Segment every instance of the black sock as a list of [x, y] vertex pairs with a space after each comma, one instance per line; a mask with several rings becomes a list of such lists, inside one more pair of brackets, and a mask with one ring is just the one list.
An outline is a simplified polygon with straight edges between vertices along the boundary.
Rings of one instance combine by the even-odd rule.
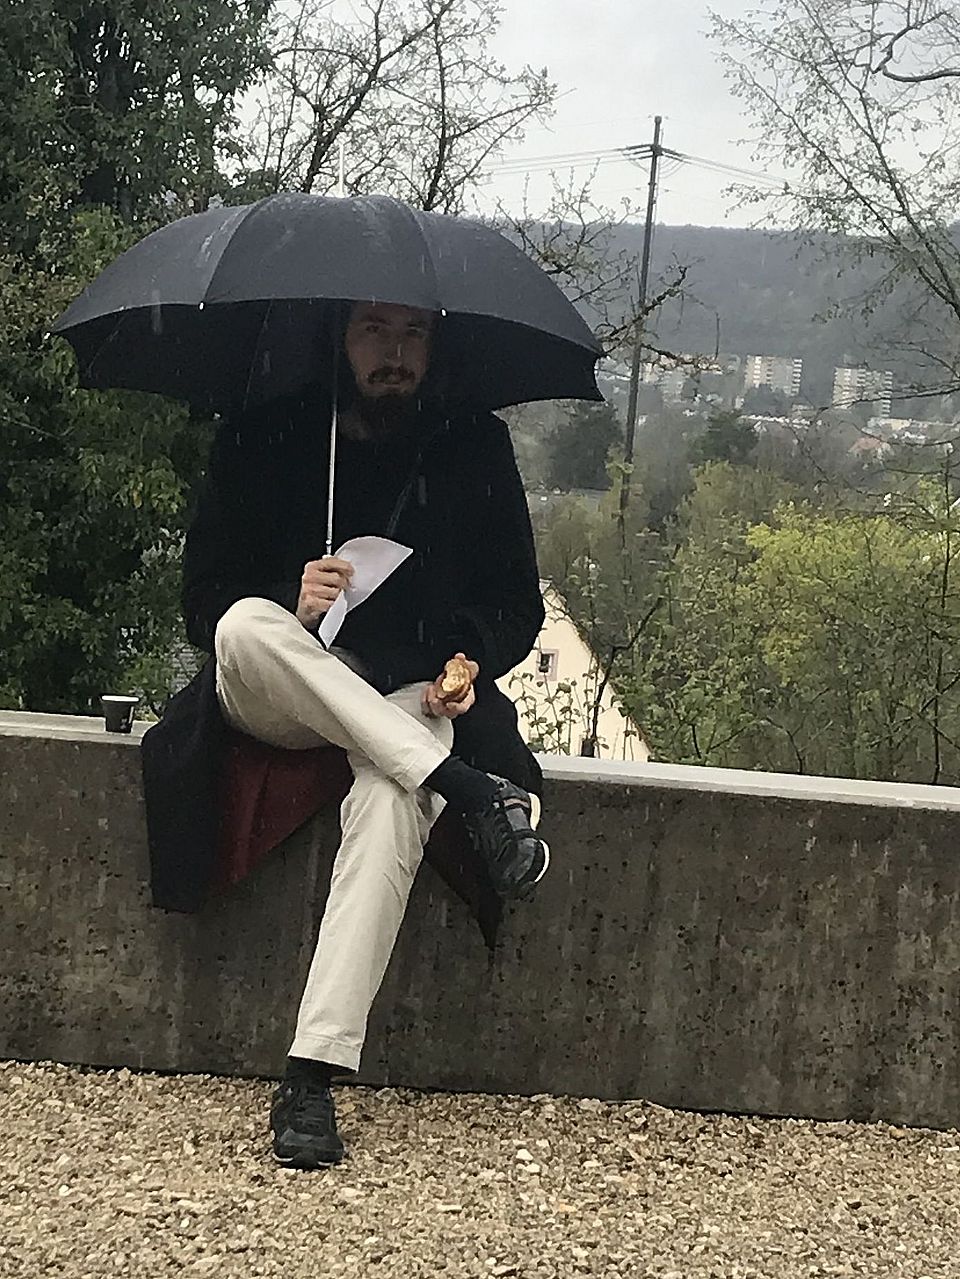
[[309, 1084], [320, 1087], [329, 1087], [333, 1074], [337, 1072], [337, 1068], [325, 1062], [317, 1060], [288, 1056], [286, 1063], [285, 1078], [286, 1082]]
[[497, 792], [496, 784], [487, 774], [466, 764], [460, 759], [450, 756], [426, 778], [423, 784], [442, 796], [456, 811], [464, 814], [478, 811], [487, 806]]

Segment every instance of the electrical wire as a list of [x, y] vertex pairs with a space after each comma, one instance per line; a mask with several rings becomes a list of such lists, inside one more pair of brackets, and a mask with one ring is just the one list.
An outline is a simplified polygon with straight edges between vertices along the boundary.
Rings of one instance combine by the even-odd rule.
[[600, 168], [625, 162], [623, 156], [614, 155], [600, 158], [591, 157], [589, 160], [574, 162], [544, 164], [536, 167], [528, 166], [502, 170], [492, 168], [485, 171], [484, 176], [485, 180], [528, 176], [555, 172], [559, 169]]
[[[649, 161], [653, 147], [649, 144], [621, 148], [562, 153], [533, 157], [528, 160], [518, 158], [504, 161], [486, 169], [486, 176], [524, 176], [548, 172], [558, 167], [604, 166], [613, 163], [636, 163]], [[664, 176], [672, 176], [683, 166], [691, 166], [722, 175], [778, 187], [790, 186], [790, 179], [743, 168], [708, 158], [696, 156], [663, 147], [661, 154], [664, 159]]]
[[[634, 159], [633, 149], [629, 149], [621, 148], [607, 148], [532, 157], [526, 160], [521, 157], [502, 161], [488, 168], [488, 173], [499, 173], [511, 171], [527, 172], [532, 171], [546, 165], [591, 163], [597, 161]], [[653, 151], [649, 144], [643, 148], [636, 148], [637, 151], [645, 151], [647, 156]]]
[[[505, 160], [488, 168], [484, 175], [486, 181], [500, 177], [505, 178], [513, 176], [525, 177], [548, 173], [560, 168], [604, 167], [619, 163], [647, 163], [652, 156], [653, 148], [650, 143], [622, 147], [550, 154], [533, 157], [527, 160], [521, 157]], [[788, 178], [751, 170], [706, 157], [696, 156], [669, 148], [661, 148], [663, 178], [670, 179], [685, 166], [697, 168], [707, 172], [781, 189], [792, 185]]]
[[706, 158], [694, 156], [673, 150], [664, 149], [663, 154], [682, 163], [719, 173], [751, 180], [757, 182], [763, 182], [780, 187], [790, 185], [790, 180], [784, 177], [753, 171]]

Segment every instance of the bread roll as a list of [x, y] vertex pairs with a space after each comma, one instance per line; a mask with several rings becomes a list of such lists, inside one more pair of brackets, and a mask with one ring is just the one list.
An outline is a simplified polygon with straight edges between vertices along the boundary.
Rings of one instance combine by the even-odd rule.
[[438, 696], [441, 701], [458, 701], [465, 697], [471, 686], [472, 682], [471, 671], [466, 661], [462, 658], [454, 657], [447, 662], [439, 683], [439, 689]]

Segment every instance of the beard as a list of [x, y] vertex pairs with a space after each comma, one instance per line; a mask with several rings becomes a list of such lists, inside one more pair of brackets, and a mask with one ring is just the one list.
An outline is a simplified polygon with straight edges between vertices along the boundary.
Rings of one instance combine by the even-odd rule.
[[354, 406], [361, 420], [376, 438], [411, 433], [416, 423], [420, 408], [420, 401], [415, 392], [399, 392], [375, 397], [359, 396]]
[[[379, 394], [369, 394], [354, 381], [351, 407], [374, 438], [411, 434], [416, 426], [421, 407], [421, 399], [415, 375], [405, 370], [398, 371], [386, 370], [377, 370], [369, 379], [373, 388], [389, 385], [389, 389]], [[395, 380], [396, 386], [390, 385]]]

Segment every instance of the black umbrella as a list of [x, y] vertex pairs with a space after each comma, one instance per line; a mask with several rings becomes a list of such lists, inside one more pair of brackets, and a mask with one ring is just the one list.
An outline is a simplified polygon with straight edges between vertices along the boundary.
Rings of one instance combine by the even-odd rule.
[[438, 336], [447, 373], [446, 407], [492, 408], [546, 398], [601, 399], [593, 371], [601, 350], [588, 327], [555, 284], [530, 258], [493, 229], [469, 220], [418, 211], [384, 195], [346, 199], [284, 193], [245, 207], [212, 209], [177, 221], [151, 234], [105, 269], [52, 327], [74, 346], [83, 387], [139, 389], [182, 399], [201, 409], [232, 412], [334, 377], [335, 302], [371, 300], [424, 308], [442, 315]]

